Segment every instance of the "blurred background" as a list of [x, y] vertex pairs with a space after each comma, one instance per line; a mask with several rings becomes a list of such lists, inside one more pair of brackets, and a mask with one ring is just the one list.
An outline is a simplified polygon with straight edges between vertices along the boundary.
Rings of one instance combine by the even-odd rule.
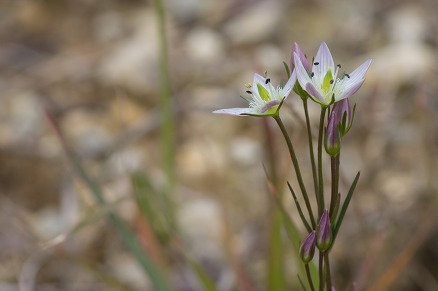
[[[286, 234], [281, 232], [280, 269], [269, 269], [273, 204], [269, 193], [263, 168], [267, 162], [266, 139], [273, 143], [276, 168], [283, 180], [296, 184], [284, 142], [271, 119], [212, 115], [214, 109], [247, 106], [241, 98], [254, 73], [267, 71], [275, 84], [287, 80], [282, 61], [288, 63], [293, 43], [297, 41], [309, 57], [314, 56], [321, 42], [326, 41], [336, 61], [349, 73], [368, 58], [374, 59], [362, 88], [351, 100], [358, 105], [353, 128], [343, 141], [341, 161], [342, 183], [340, 190], [344, 197], [358, 170], [361, 177], [332, 254], [332, 272], [337, 290], [400, 290], [438, 290], [437, 155], [438, 133], [438, 2], [434, 0], [308, 1], [262, 0], [164, 0], [165, 34], [161, 33], [154, 1], [126, 0], [3, 0], [0, 6], [0, 290], [156, 290], [153, 283], [107, 217], [108, 213], [117, 212], [173, 290], [208, 290], [198, 274], [206, 275], [218, 290], [270, 290], [270, 280], [284, 281], [283, 290], [299, 290], [297, 275], [300, 263]], [[281, 112], [292, 137], [308, 189], [312, 186], [301, 99], [292, 93]], [[162, 83], [160, 55], [162, 36], [167, 40], [170, 86]], [[300, 240], [306, 235], [289, 194], [285, 191], [284, 204], [298, 229]], [[105, 201], [97, 204], [88, 178], [101, 188]], [[308, 104], [315, 132], [320, 108], [316, 104]], [[165, 113], [167, 89], [173, 110], [172, 116]], [[78, 160], [87, 173], [80, 176]]]

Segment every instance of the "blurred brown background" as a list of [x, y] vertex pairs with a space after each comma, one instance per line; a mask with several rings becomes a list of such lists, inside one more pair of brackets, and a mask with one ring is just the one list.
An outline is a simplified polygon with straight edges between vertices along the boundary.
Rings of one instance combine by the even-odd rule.
[[[243, 264], [256, 290], [265, 290], [267, 238], [269, 234], [269, 197], [262, 165], [266, 160], [262, 119], [211, 115], [213, 109], [247, 106], [240, 96], [245, 92], [244, 83], [251, 81], [253, 73], [267, 71], [273, 80], [285, 81], [283, 61], [288, 63], [293, 42], [298, 42], [308, 56], [314, 56], [321, 41], [326, 41], [336, 62], [349, 72], [370, 57], [373, 61], [364, 85], [352, 100], [358, 104], [353, 128], [344, 140], [341, 164], [344, 180], [341, 190], [344, 195], [358, 170], [362, 174], [356, 193], [333, 252], [332, 271], [339, 290], [346, 290], [353, 281], [361, 290], [386, 284], [379, 281], [382, 275], [392, 280], [388, 290], [438, 290], [438, 226], [436, 222], [438, 117], [438, 4], [436, 0], [402, 1], [390, 0], [350, 1], [166, 0], [165, 4], [172, 88], [176, 123], [175, 137], [177, 182], [175, 193], [178, 223], [185, 251], [195, 257], [215, 280], [219, 290], [233, 290], [235, 279], [229, 260], [230, 247]], [[159, 78], [157, 21], [153, 1], [127, 0], [2, 0], [0, 7], [0, 290], [69, 290], [148, 290], [148, 279], [108, 225], [96, 215], [99, 211], [88, 191], [73, 173], [64, 157], [62, 147], [44, 115], [46, 109], [55, 114], [68, 143], [103, 187], [109, 201], [116, 201], [119, 213], [136, 229], [138, 211], [132, 195], [134, 187], [130, 179], [133, 173], [144, 172], [158, 189], [163, 183], [160, 156], [159, 123]], [[282, 114], [292, 135], [309, 187], [311, 183], [300, 99], [292, 93]], [[195, 280], [185, 269], [174, 268], [170, 278], [177, 290], [198, 290]], [[283, 140], [278, 136], [275, 140], [281, 173], [294, 184]], [[42, 248], [91, 217], [90, 221], [70, 238], [44, 252]], [[296, 263], [291, 250], [285, 253], [290, 283], [296, 282]], [[299, 222], [290, 198], [286, 194], [286, 204], [295, 220]], [[310, 104], [312, 120], [317, 125], [318, 106]], [[285, 247], [291, 246], [285, 236]]]

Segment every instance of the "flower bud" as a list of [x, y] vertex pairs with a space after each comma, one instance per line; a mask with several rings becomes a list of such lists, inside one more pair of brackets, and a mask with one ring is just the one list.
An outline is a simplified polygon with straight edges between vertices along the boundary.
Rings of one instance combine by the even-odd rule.
[[311, 72], [311, 68], [307, 59], [305, 55], [297, 43], [294, 43], [290, 62], [290, 66], [291, 70], [295, 68], [294, 55], [295, 54], [298, 56], [305, 69], [308, 72], [309, 76]]
[[339, 152], [341, 147], [341, 134], [338, 125], [337, 115], [335, 111], [333, 110], [330, 115], [327, 127], [325, 133], [325, 143], [324, 143], [326, 151], [330, 156], [334, 156], [338, 155]]
[[323, 211], [317, 230], [317, 239], [316, 244], [319, 250], [323, 252], [324, 251], [325, 251], [330, 247], [332, 239], [330, 221], [329, 213], [327, 209]]
[[346, 98], [342, 100], [335, 103], [332, 110], [336, 113], [337, 121], [336, 123], [339, 124], [339, 130], [342, 138], [347, 132], [348, 132], [352, 125], [354, 114], [352, 115], [352, 113], [348, 98]]
[[304, 263], [309, 263], [312, 259], [314, 255], [315, 251], [316, 239], [316, 232], [312, 231], [302, 242], [299, 250], [300, 256]]
[[[311, 73], [311, 67], [308, 62], [307, 58], [297, 43], [294, 43], [293, 49], [291, 54], [290, 65], [290, 70], [295, 70], [296, 66], [297, 66], [297, 62], [300, 62], [309, 76]], [[304, 101], [305, 99], [309, 98], [309, 94], [303, 89], [299, 83], [300, 82], [296, 82], [293, 89], [296, 94], [300, 96]]]

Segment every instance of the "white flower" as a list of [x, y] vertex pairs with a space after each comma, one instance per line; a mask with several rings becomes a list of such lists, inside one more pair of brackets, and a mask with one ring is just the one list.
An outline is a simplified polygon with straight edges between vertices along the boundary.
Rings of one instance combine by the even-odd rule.
[[315, 101], [325, 107], [326, 107], [333, 103], [349, 97], [356, 93], [362, 85], [364, 81], [364, 76], [368, 69], [371, 63], [370, 59], [366, 61], [354, 71], [351, 73], [338, 77], [338, 73], [340, 65], [335, 66], [332, 56], [326, 44], [327, 43], [322, 43], [313, 62], [312, 69], [310, 75], [306, 70], [300, 59], [300, 56], [294, 53], [294, 58], [295, 70], [297, 75], [297, 79], [300, 85], [311, 97]]
[[275, 88], [271, 83], [269, 78], [265, 78], [258, 74], [254, 74], [253, 83], [251, 87], [251, 91], [247, 91], [247, 93], [251, 94], [252, 98], [249, 102], [249, 108], [232, 108], [213, 111], [213, 113], [220, 114], [235, 115], [266, 116], [273, 116], [277, 114], [285, 98], [287, 98], [294, 86], [296, 81], [296, 73], [294, 71], [287, 82], [284, 87], [278, 86]]

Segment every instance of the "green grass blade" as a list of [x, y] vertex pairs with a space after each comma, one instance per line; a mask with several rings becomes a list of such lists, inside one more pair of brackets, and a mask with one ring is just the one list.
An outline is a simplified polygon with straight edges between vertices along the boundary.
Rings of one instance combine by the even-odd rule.
[[348, 193], [342, 206], [341, 212], [339, 213], [339, 217], [335, 226], [335, 228], [333, 232], [333, 239], [332, 246], [334, 242], [338, 233], [349, 205], [351, 199], [360, 176], [360, 172], [358, 172], [350, 188]]
[[271, 228], [270, 241], [269, 255], [268, 262], [268, 290], [286, 290], [285, 275], [284, 264], [283, 260], [284, 254], [283, 245], [281, 237], [282, 224], [282, 215], [278, 210], [274, 210], [275, 212], [272, 219], [272, 224]]
[[186, 256], [186, 260], [188, 261], [190, 267], [194, 273], [197, 277], [199, 281], [202, 285], [205, 291], [217, 291], [217, 290], [214, 283], [209, 276], [202, 268], [198, 263], [191, 259]]
[[[134, 234], [120, 218], [117, 214], [113, 213], [107, 214], [108, 219], [116, 231], [120, 236], [125, 245], [132, 254], [138, 261], [141, 266], [150, 279], [152, 284], [157, 291], [169, 291], [171, 290], [164, 276], [150, 258], [145, 252]], [[59, 127], [53, 115], [48, 112], [45, 113], [49, 121], [53, 127], [60, 141], [64, 151], [70, 164], [76, 173], [93, 195], [96, 201], [102, 206], [106, 206], [104, 195], [99, 185], [91, 177], [86, 171], [79, 160], [69, 148]]]

